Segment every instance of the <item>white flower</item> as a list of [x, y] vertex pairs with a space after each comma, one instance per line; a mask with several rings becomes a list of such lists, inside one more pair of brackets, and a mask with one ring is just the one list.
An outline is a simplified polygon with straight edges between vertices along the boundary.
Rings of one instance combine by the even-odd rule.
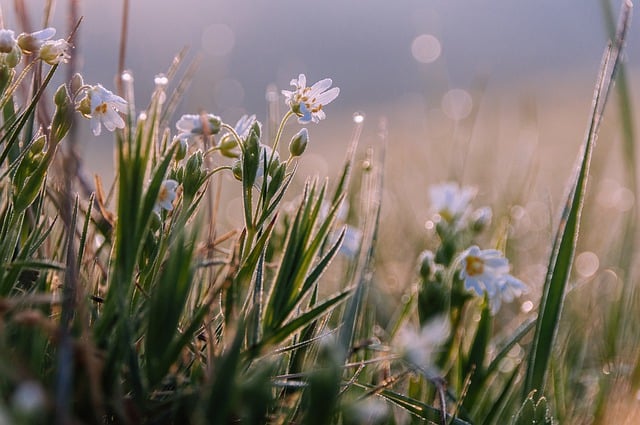
[[526, 287], [524, 283], [509, 274], [509, 264], [507, 260], [500, 251], [492, 249], [482, 250], [476, 246], [472, 246], [461, 254], [462, 267], [459, 276], [464, 282], [465, 289], [469, 291], [474, 292], [479, 296], [487, 295], [489, 301], [492, 314], [494, 314], [499, 310], [502, 300], [509, 302], [513, 301], [514, 297], [519, 296], [526, 291]]
[[5, 29], [0, 29], [0, 53], [11, 53], [17, 44], [14, 31]]
[[442, 218], [448, 222], [452, 223], [465, 217], [468, 215], [471, 201], [474, 197], [477, 191], [474, 187], [461, 187], [455, 182], [448, 182], [430, 186], [429, 191], [430, 200], [433, 210]]
[[295, 91], [282, 90], [282, 93], [285, 97], [285, 101], [297, 116], [300, 123], [307, 123], [312, 121], [317, 123], [326, 117], [323, 107], [333, 101], [338, 95], [340, 90], [336, 87], [329, 89], [332, 84], [332, 80], [328, 78], [319, 81], [310, 87], [306, 87], [306, 75], [300, 74], [298, 78], [291, 80], [290, 84], [295, 87]]
[[42, 45], [39, 51], [39, 57], [45, 62], [50, 65], [54, 65], [60, 63], [66, 63], [70, 57], [68, 53], [68, 49], [70, 48], [70, 44], [64, 39], [58, 39], [60, 40], [49, 41], [45, 41]]
[[244, 139], [248, 137], [249, 133], [255, 122], [258, 122], [258, 125], [261, 125], [259, 121], [257, 121], [255, 115], [250, 116], [245, 114], [239, 119], [234, 127], [235, 133], [241, 138], [239, 139]]
[[176, 190], [179, 184], [176, 180], [168, 179], [161, 183], [160, 191], [159, 191], [155, 206], [154, 207], [154, 211], [158, 213], [163, 209], [170, 211], [173, 210], [173, 202], [177, 196]]
[[101, 125], [105, 126], [107, 130], [112, 131], [116, 128], [124, 128], [125, 122], [117, 112], [123, 110], [127, 107], [127, 102], [122, 98], [114, 94], [99, 84], [88, 89], [88, 97], [90, 101], [90, 125], [93, 132], [97, 137], [101, 132]]
[[176, 128], [182, 133], [193, 135], [205, 135], [216, 134], [219, 130], [221, 121], [218, 116], [211, 114], [193, 115], [195, 114], [185, 114], [180, 118], [176, 124]]
[[56, 32], [55, 28], [50, 27], [31, 33], [21, 33], [17, 39], [17, 43], [24, 53], [31, 53], [36, 52], [40, 49], [44, 42], [50, 39], [54, 36]]
[[405, 327], [401, 328], [396, 336], [396, 352], [406, 361], [414, 367], [418, 368], [424, 373], [429, 373], [433, 368], [433, 358], [448, 336], [450, 332], [449, 322], [443, 317], [438, 317], [430, 321], [418, 331], [414, 329]]

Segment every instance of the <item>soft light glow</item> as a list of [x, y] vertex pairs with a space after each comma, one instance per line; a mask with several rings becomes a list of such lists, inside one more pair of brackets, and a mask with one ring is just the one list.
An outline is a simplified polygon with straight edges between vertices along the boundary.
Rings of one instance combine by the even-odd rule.
[[576, 269], [577, 273], [586, 278], [593, 276], [598, 270], [599, 266], [599, 260], [598, 256], [594, 252], [586, 251], [581, 253], [576, 257], [575, 264]]
[[233, 50], [235, 43], [235, 33], [228, 25], [222, 24], [214, 24], [207, 27], [203, 30], [201, 41], [203, 50], [207, 53], [214, 56], [224, 56], [229, 54]]
[[441, 104], [442, 109], [446, 116], [455, 121], [461, 120], [467, 117], [471, 113], [473, 104], [471, 95], [466, 91], [462, 89], [453, 89], [444, 94]]
[[422, 63], [431, 63], [437, 60], [441, 54], [441, 45], [439, 40], [435, 36], [428, 34], [423, 34], [416, 37], [412, 42], [411, 49], [412, 54], [415, 60]]

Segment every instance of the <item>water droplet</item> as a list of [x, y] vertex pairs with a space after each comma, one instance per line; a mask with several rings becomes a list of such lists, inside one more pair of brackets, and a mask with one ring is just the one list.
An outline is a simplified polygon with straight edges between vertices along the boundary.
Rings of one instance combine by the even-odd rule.
[[533, 308], [534, 307], [533, 302], [529, 301], [526, 301], [522, 303], [521, 307], [521, 311], [524, 313], [529, 313]]
[[122, 81], [129, 83], [132, 83], [134, 79], [132, 74], [131, 71], [127, 70], [124, 70], [121, 76]]
[[154, 82], [156, 86], [164, 87], [165, 86], [168, 84], [168, 79], [165, 74], [157, 74], [154, 78]]
[[365, 118], [365, 114], [361, 112], [355, 112], [353, 115], [353, 119], [354, 123], [359, 124], [363, 122]]
[[429, 220], [425, 222], [425, 228], [428, 230], [433, 230], [435, 227], [435, 223], [433, 221]]
[[147, 118], [147, 113], [144, 111], [142, 111], [138, 116], [138, 120], [141, 121], [146, 120]]

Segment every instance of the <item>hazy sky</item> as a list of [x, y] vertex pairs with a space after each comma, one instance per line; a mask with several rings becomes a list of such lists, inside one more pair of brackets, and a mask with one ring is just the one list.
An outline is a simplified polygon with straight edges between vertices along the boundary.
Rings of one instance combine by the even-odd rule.
[[[440, 98], [449, 88], [467, 89], [480, 77], [487, 77], [490, 84], [513, 84], [519, 82], [541, 81], [556, 75], [560, 81], [573, 74], [594, 79], [606, 40], [600, 0], [333, 0], [315, 1], [271, 0], [131, 0], [127, 66], [134, 71], [139, 98], [146, 98], [152, 87], [153, 76], [166, 69], [174, 54], [188, 45], [191, 59], [199, 53], [203, 60], [185, 103], [193, 107], [237, 115], [245, 108], [254, 111], [264, 110], [264, 90], [268, 83], [276, 83], [279, 89], [287, 88], [290, 79], [303, 71], [311, 82], [329, 76], [343, 89], [339, 100], [342, 106], [356, 108], [372, 103], [382, 104], [412, 93]], [[80, 3], [83, 17], [77, 51], [83, 58], [83, 71], [87, 80], [111, 86], [116, 69], [122, 1], [88, 0]], [[632, 26], [628, 51], [632, 66], [638, 65], [640, 25]], [[63, 36], [67, 1], [57, 0], [55, 22]], [[44, 1], [28, 0], [26, 4], [34, 10], [34, 22], [38, 21]], [[13, 0], [0, 0], [9, 27]], [[615, 1], [615, 16], [620, 1]]]

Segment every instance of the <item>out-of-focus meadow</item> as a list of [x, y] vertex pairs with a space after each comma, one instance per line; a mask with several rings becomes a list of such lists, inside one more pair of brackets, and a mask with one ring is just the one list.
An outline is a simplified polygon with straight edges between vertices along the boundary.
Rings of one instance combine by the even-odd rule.
[[[527, 285], [528, 291], [503, 307], [492, 328], [502, 336], [513, 334], [538, 308], [561, 212], [587, 129], [596, 76], [620, 2], [589, 0], [518, 2], [507, 0], [432, 1], [334, 0], [320, 2], [280, 1], [137, 0], [129, 2], [125, 65], [135, 80], [135, 105], [142, 109], [154, 93], [154, 76], [167, 70], [175, 54], [186, 48], [185, 62], [198, 62], [174, 115], [207, 111], [232, 124], [244, 114], [256, 114], [266, 135], [274, 136], [280, 118], [289, 110], [279, 93], [301, 72], [312, 82], [328, 77], [340, 88], [340, 96], [324, 109], [328, 119], [309, 125], [310, 140], [284, 201], [297, 200], [308, 176], [329, 177], [330, 187], [338, 180], [355, 127], [361, 132], [355, 163], [355, 177], [369, 172], [369, 155], [384, 160], [380, 221], [375, 237], [375, 260], [371, 266], [372, 286], [368, 301], [376, 313], [376, 335], [385, 335], [401, 313], [403, 303], [415, 302], [421, 280], [417, 254], [428, 248], [436, 252], [443, 239], [434, 222], [429, 187], [449, 180], [477, 188], [474, 206], [491, 206], [492, 223], [474, 240], [486, 247], [500, 247], [511, 262], [511, 273]], [[630, 322], [640, 315], [636, 288], [637, 273], [637, 252], [624, 251], [638, 244], [635, 223], [637, 189], [629, 174], [640, 158], [629, 156], [628, 145], [637, 136], [640, 99], [640, 25], [631, 25], [623, 57], [628, 99], [627, 106], [614, 85], [594, 152], [574, 261], [548, 375], [547, 389], [553, 414], [568, 423], [632, 423], [640, 413], [640, 329]], [[83, 17], [74, 44], [75, 65], [86, 81], [101, 81], [105, 87], [116, 88], [124, 4], [114, 1], [79, 1], [75, 3]], [[106, 132], [94, 138], [87, 122], [79, 122], [77, 137], [83, 173], [100, 175], [107, 187], [114, 181], [116, 158], [113, 134]], [[246, 196], [231, 173], [219, 174], [216, 223], [222, 230], [241, 229], [246, 223]], [[5, 27], [27, 30], [41, 29], [42, 2], [0, 0]], [[494, 385], [522, 364], [534, 332], [516, 341], [498, 367], [504, 375], [486, 385]], [[479, 310], [467, 320], [468, 334], [460, 336], [460, 350], [471, 357], [485, 314]], [[68, 10], [74, 2], [58, 1], [52, 22], [61, 37], [69, 31]], [[321, 295], [342, 289], [341, 268], [328, 269], [328, 286], [318, 290]], [[277, 256], [270, 252], [254, 257], [242, 252], [269, 273]], [[25, 6], [32, 27], [22, 28], [14, 5]], [[282, 133], [287, 142], [300, 128], [291, 120]], [[520, 405], [515, 394], [506, 392], [501, 407]], [[487, 359], [498, 351], [494, 339], [487, 347]], [[487, 423], [498, 423], [503, 412], [487, 416]], [[357, 215], [359, 198], [354, 195], [352, 216]], [[61, 66], [56, 85], [68, 78]], [[486, 406], [463, 415], [486, 414]], [[254, 235], [258, 247], [262, 226]], [[286, 349], [297, 346], [297, 334]], [[443, 265], [455, 269], [457, 259]], [[576, 361], [576, 376], [569, 366]], [[364, 116], [362, 128], [355, 121]], [[626, 128], [625, 117], [633, 118]]]

